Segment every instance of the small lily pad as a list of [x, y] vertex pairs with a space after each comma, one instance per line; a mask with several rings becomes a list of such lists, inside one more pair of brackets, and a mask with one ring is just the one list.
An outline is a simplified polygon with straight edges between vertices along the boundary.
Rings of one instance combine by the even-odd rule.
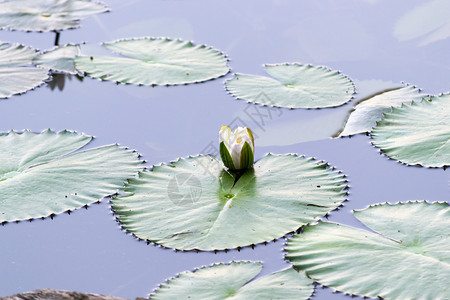
[[90, 15], [109, 11], [104, 3], [87, 0], [2, 0], [0, 3], [0, 29], [5, 29], [31, 31], [57, 31], [79, 27], [79, 21]]
[[260, 243], [278, 238], [322, 217], [332, 210], [337, 209], [346, 198], [346, 181], [343, 174], [329, 167], [325, 162], [294, 155], [269, 155], [256, 162], [253, 168], [247, 170], [238, 178], [238, 174], [225, 171], [221, 161], [211, 156], [200, 156], [179, 159], [170, 165], [154, 166], [152, 171], [141, 172], [138, 179], [131, 179], [126, 186], [125, 193], [113, 199], [113, 208], [123, 228], [140, 238], [167, 247], [185, 250], [195, 249], [208, 251], [228, 249]]
[[99, 200], [116, 192], [123, 187], [124, 181], [133, 176], [141, 169], [137, 154], [132, 151], [114, 145], [110, 145], [70, 154], [89, 143], [92, 137], [69, 131], [63, 131], [56, 133], [48, 130], [38, 134], [27, 131], [20, 133], [13, 131], [0, 135], [0, 200], [0, 222], [16, 221], [44, 217], [76, 209]]
[[37, 56], [32, 61], [35, 65], [55, 71], [62, 72], [70, 74], [75, 74], [79, 72], [75, 68], [74, 61], [76, 56], [80, 55], [80, 46], [76, 45], [68, 44], [69, 45], [60, 46], [53, 49]]
[[378, 147], [389, 157], [409, 165], [420, 165], [426, 167], [444, 167], [450, 165], [450, 94], [445, 94], [440, 96], [432, 96], [429, 100], [425, 98], [420, 102], [413, 102], [408, 105], [404, 105], [399, 108], [393, 108], [391, 113], [386, 113], [384, 117], [372, 131], [373, 144]]
[[371, 131], [376, 124], [382, 117], [384, 113], [390, 112], [392, 107], [399, 107], [404, 103], [410, 103], [413, 101], [419, 101], [425, 96], [419, 92], [421, 90], [413, 86], [406, 86], [401, 88], [385, 92], [358, 103], [350, 114], [341, 133], [340, 132], [339, 137], [347, 136]]
[[304, 275], [304, 273], [296, 271], [292, 267], [260, 278], [254, 278], [262, 271], [262, 264], [259, 262], [233, 262], [229, 264], [216, 264], [209, 267], [205, 267], [191, 271], [182, 272], [173, 278], [168, 280], [167, 284], [160, 285], [150, 297], [150, 299], [196, 299], [200, 300], [207, 299], [216, 300], [237, 299], [309, 299], [314, 290], [311, 280]]
[[219, 51], [204, 45], [195, 45], [191, 42], [187, 42], [165, 38], [145, 37], [141, 38], [125, 39], [103, 44], [106, 48], [122, 56], [77, 56], [75, 63], [77, 69], [91, 77], [123, 83], [129, 83], [143, 85], [172, 85], [193, 83], [206, 81], [228, 74], [227, 58]]
[[0, 42], [0, 98], [7, 98], [15, 94], [23, 93], [36, 87], [44, 83], [44, 82], [48, 77], [48, 70], [46, 70], [30, 66], [33, 58], [37, 56], [37, 51], [29, 47], [19, 44], [12, 44], [4, 42]]
[[291, 64], [278, 64], [272, 65], [268, 64], [264, 65], [266, 71], [272, 78], [261, 76], [242, 74], [237, 74], [231, 79], [226, 82], [226, 89], [230, 94], [239, 99], [243, 99], [249, 102], [258, 104], [292, 108], [314, 108], [333, 107], [341, 105], [349, 101], [355, 92], [354, 86], [351, 80], [337, 71], [333, 71], [325, 67], [320, 66], [318, 67], [293, 63]]
[[407, 202], [394, 205], [386, 204], [378, 204], [363, 210], [355, 211], [355, 217], [376, 233], [331, 222], [321, 222], [317, 225], [305, 227], [302, 234], [296, 235], [289, 241], [286, 248], [288, 260], [298, 269], [305, 271], [308, 277], [319, 283], [349, 294], [386, 299], [446, 299], [450, 293], [448, 282], [450, 275], [450, 237], [449, 233], [450, 223], [450, 208], [447, 203]]

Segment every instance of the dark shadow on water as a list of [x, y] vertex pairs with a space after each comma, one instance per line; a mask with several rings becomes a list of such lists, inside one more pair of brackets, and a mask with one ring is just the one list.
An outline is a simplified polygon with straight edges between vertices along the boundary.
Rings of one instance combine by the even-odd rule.
[[56, 88], [60, 91], [63, 91], [67, 81], [72, 81], [72, 79], [76, 79], [82, 83], [84, 79], [85, 78], [77, 74], [75, 75], [59, 73], [52, 73], [51, 76], [51, 80], [47, 83], [47, 87], [51, 89], [53, 92]]

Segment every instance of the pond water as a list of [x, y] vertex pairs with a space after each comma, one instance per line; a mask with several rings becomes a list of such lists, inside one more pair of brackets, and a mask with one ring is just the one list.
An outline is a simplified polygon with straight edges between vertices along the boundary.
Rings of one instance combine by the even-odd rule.
[[[256, 159], [267, 153], [299, 153], [327, 161], [348, 176], [350, 187], [349, 201], [339, 211], [331, 213], [329, 220], [363, 228], [350, 211], [364, 208], [373, 203], [414, 200], [449, 201], [450, 171], [405, 166], [388, 159], [371, 146], [369, 137], [363, 135], [342, 139], [327, 138], [336, 132], [356, 100], [335, 109], [307, 110], [276, 109], [269, 112], [266, 108], [235, 100], [224, 91], [223, 78], [199, 84], [170, 87], [144, 87], [122, 85], [86, 78], [82, 81], [66, 78], [63, 91], [43, 86], [26, 94], [0, 101], [0, 131], [29, 129], [38, 132], [48, 128], [55, 130], [69, 129], [97, 136], [87, 148], [115, 143], [137, 150], [147, 162], [147, 166], [209, 151], [210, 143], [217, 144], [217, 134], [221, 125], [240, 121], [253, 128], [256, 134]], [[227, 53], [232, 72], [264, 75], [262, 63], [296, 62], [323, 65], [341, 71], [354, 80], [358, 91], [357, 99], [396, 85], [402, 81], [416, 85], [431, 94], [448, 93], [450, 73], [450, 32], [426, 33], [399, 28], [399, 21], [413, 10], [420, 10], [425, 1], [352, 0], [348, 1], [231, 0], [226, 2], [199, 0], [106, 1], [112, 12], [91, 17], [83, 21], [80, 29], [61, 32], [60, 44], [85, 42], [92, 43], [139, 36], [166, 36], [208, 44]], [[122, 231], [111, 211], [109, 201], [105, 198], [101, 203], [50, 219], [7, 224], [0, 228], [0, 297], [34, 289], [49, 288], [108, 294], [128, 298], [145, 297], [160, 283], [179, 272], [214, 263], [235, 260], [257, 260], [265, 262], [262, 276], [289, 266], [283, 259], [284, 238], [252, 248], [214, 253], [176, 252], [139, 241]], [[28, 33], [0, 31], [0, 40], [27, 44], [43, 50], [53, 47], [54, 33]], [[332, 294], [332, 290], [318, 287], [313, 299], [350, 299], [345, 294]], [[422, 19], [435, 20], [431, 13], [423, 9]]]

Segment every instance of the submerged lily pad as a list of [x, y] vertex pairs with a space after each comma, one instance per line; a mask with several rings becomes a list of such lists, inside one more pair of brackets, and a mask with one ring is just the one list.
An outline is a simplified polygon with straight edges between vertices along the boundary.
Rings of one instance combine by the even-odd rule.
[[18, 44], [12, 44], [4, 42], [0, 42], [0, 98], [7, 98], [15, 94], [23, 93], [44, 83], [44, 80], [48, 78], [48, 70], [41, 69], [29, 66], [26, 65], [31, 65], [33, 58], [37, 55], [37, 51], [29, 47]]
[[420, 93], [420, 89], [413, 86], [406, 86], [401, 88], [385, 92], [358, 103], [350, 114], [342, 131], [339, 135], [339, 137], [347, 136], [371, 131], [376, 124], [382, 117], [384, 113], [390, 112], [392, 107], [399, 107], [404, 103], [410, 103], [413, 101], [420, 101], [424, 95]]
[[179, 159], [170, 165], [154, 166], [153, 171], [145, 171], [140, 173], [139, 179], [130, 179], [125, 190], [126, 194], [113, 199], [113, 208], [123, 228], [140, 238], [168, 247], [185, 250], [219, 250], [235, 248], [263, 242], [278, 238], [320, 218], [340, 206], [345, 199], [346, 181], [343, 174], [328, 167], [327, 163], [293, 155], [269, 155], [256, 162], [253, 169], [247, 169], [236, 182], [236, 174], [225, 171], [220, 160], [210, 156], [200, 156]]
[[87, 0], [0, 0], [0, 29], [5, 29], [31, 31], [49, 31], [53, 30], [57, 31], [79, 27], [79, 21], [90, 15], [109, 11], [104, 3]]
[[256, 279], [254, 278], [262, 271], [262, 263], [258, 262], [232, 262], [229, 264], [216, 264], [210, 267], [205, 267], [191, 271], [182, 272], [172, 279], [169, 279], [167, 284], [160, 285], [150, 297], [150, 299], [180, 299], [184, 298], [201, 300], [206, 299], [216, 300], [235, 299], [309, 299], [314, 290], [311, 280], [302, 273], [290, 268]]
[[286, 258], [297, 268], [304, 271], [312, 280], [346, 293], [370, 297], [381, 297], [385, 299], [444, 299], [450, 295], [450, 287], [447, 282], [450, 277], [450, 206], [446, 203], [409, 202], [394, 205], [380, 204], [354, 213], [357, 218], [375, 233], [365, 230], [328, 222], [321, 222], [317, 225], [305, 227], [303, 233], [295, 236], [288, 242]]
[[79, 72], [75, 68], [74, 61], [76, 56], [80, 55], [80, 45], [75, 45], [69, 44], [67, 45], [61, 46], [54, 49], [46, 52], [37, 56], [33, 60], [33, 64], [38, 66], [56, 71], [62, 72], [70, 74], [75, 74]]
[[426, 167], [442, 167], [450, 165], [450, 94], [445, 94], [438, 97], [433, 95], [428, 101], [425, 97], [422, 102], [414, 102], [409, 105], [404, 105], [399, 108], [393, 108], [391, 113], [387, 113], [372, 131], [373, 144], [378, 147], [389, 157], [409, 165], [420, 165]]
[[242, 74], [237, 74], [231, 79], [226, 82], [226, 88], [230, 94], [239, 99], [243, 99], [249, 102], [267, 105], [291, 108], [314, 108], [333, 107], [341, 105], [349, 101], [352, 97], [355, 91], [354, 85], [350, 79], [337, 71], [333, 71], [324, 67], [314, 67], [309, 65], [294, 64], [287, 64], [263, 65], [266, 71], [272, 78], [261, 76]]
[[83, 206], [100, 200], [104, 197], [112, 194], [123, 187], [123, 183], [142, 169], [136, 153], [116, 145], [110, 145], [70, 154], [89, 143], [92, 137], [68, 131], [63, 131], [56, 133], [48, 130], [38, 134], [27, 131], [20, 133], [13, 131], [0, 135], [0, 222], [8, 222], [43, 217], [79, 208]]
[[165, 38], [143, 37], [145, 38], [125, 39], [103, 44], [107, 49], [125, 57], [111, 56], [77, 56], [75, 63], [78, 70], [85, 73], [91, 77], [123, 83], [129, 83], [143, 85], [172, 85], [202, 82], [222, 76], [228, 73], [227, 59], [221, 52], [205, 45], [195, 45], [191, 42], [187, 42]]

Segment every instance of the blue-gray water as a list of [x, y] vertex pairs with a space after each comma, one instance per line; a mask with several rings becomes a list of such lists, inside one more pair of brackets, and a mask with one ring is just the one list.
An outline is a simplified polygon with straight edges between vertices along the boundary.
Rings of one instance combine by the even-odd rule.
[[[37, 132], [50, 127], [55, 130], [69, 129], [97, 136], [88, 147], [117, 143], [137, 150], [151, 165], [202, 152], [212, 142], [216, 142], [219, 127], [239, 118], [253, 128], [259, 137], [256, 141], [258, 158], [267, 153], [297, 153], [325, 160], [348, 175], [350, 186], [349, 200], [341, 210], [331, 214], [329, 220], [362, 227], [349, 210], [364, 208], [373, 203], [414, 200], [449, 201], [449, 171], [404, 166], [379, 154], [364, 134], [348, 139], [326, 139], [328, 132], [334, 130], [355, 101], [335, 109], [311, 110], [280, 110], [263, 124], [248, 117], [258, 106], [235, 100], [224, 91], [223, 78], [196, 85], [153, 88], [121, 85], [85, 78], [82, 83], [75, 79], [67, 81], [62, 92], [42, 87], [23, 95], [0, 101], [0, 131], [29, 129]], [[138, 36], [168, 36], [208, 44], [228, 54], [233, 72], [263, 75], [262, 63], [296, 62], [327, 66], [341, 71], [355, 81], [359, 93], [356, 98], [396, 84], [402, 81], [417, 85], [426, 92], [436, 94], [449, 91], [450, 65], [450, 33], [436, 30], [424, 35], [406, 30], [423, 21], [417, 20], [401, 30], [397, 24], [407, 21], [408, 12], [431, 1], [401, 1], [373, 0], [360, 1], [236, 0], [224, 2], [205, 0], [167, 1], [131, 1], [107, 0], [112, 12], [82, 20], [82, 28], [61, 32], [61, 43], [98, 42]], [[121, 231], [110, 210], [108, 200], [100, 204], [50, 219], [8, 224], [0, 229], [0, 296], [41, 288], [63, 289], [108, 294], [130, 298], [147, 296], [159, 283], [179, 272], [204, 265], [233, 260], [260, 260], [264, 262], [264, 275], [288, 266], [282, 255], [283, 240], [227, 253], [178, 253], [138, 241]], [[27, 44], [43, 50], [52, 48], [54, 33], [29, 33], [0, 31], [0, 40]], [[351, 299], [343, 294], [332, 294], [330, 289], [318, 289], [313, 299]], [[433, 20], [437, 16], [419, 14], [424, 20]]]

